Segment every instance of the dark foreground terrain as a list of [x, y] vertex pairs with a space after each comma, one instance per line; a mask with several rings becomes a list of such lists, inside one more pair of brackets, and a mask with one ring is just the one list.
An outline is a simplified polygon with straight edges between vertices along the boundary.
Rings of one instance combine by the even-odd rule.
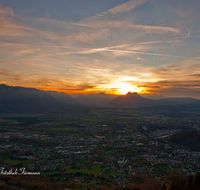
[[[185, 111], [175, 111], [150, 109], [130, 109], [126, 108], [108, 109], [91, 109], [85, 113], [80, 112], [64, 113], [18, 114], [0, 114], [0, 165], [4, 171], [17, 171], [19, 175], [7, 175], [1, 171], [0, 180], [0, 189], [35, 189], [62, 189], [66, 188], [73, 189], [172, 189], [198, 189], [199, 173], [200, 169], [199, 134], [200, 117], [199, 112], [195, 110]], [[20, 175], [20, 169], [24, 169], [28, 172], [39, 172], [41, 175]]]

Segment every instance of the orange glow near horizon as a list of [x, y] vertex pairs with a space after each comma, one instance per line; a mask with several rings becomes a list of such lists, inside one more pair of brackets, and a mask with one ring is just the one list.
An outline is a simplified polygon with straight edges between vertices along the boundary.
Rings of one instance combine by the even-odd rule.
[[136, 92], [140, 94], [147, 94], [147, 88], [145, 87], [138, 87], [137, 85], [133, 85], [128, 82], [118, 81], [120, 80], [116, 80], [108, 84], [98, 86], [96, 89], [88, 89], [84, 92], [89, 93], [96, 93], [103, 92], [107, 94], [120, 95], [124, 95], [128, 93], [129, 92]]
[[140, 94], [149, 94], [149, 88], [145, 87], [139, 87], [136, 85], [139, 80], [134, 78], [136, 83], [135, 86], [133, 82], [129, 82], [128, 80], [123, 80], [126, 79], [130, 79], [126, 77], [127, 78], [117, 79], [116, 79], [110, 82], [110, 83], [98, 85], [90, 88], [90, 84], [89, 87], [84, 89], [85, 88], [81, 89], [75, 85], [74, 86], [72, 85], [68, 87], [63, 86], [59, 86], [55, 85], [52, 89], [52, 86], [46, 86], [48, 87], [42, 86], [27, 86], [25, 87], [35, 88], [46, 91], [52, 91], [63, 92], [67, 94], [95, 94], [102, 93], [114, 95], [124, 95], [128, 93], [129, 92], [136, 92]]
[[[70, 89], [58, 88], [57, 89], [55, 85], [52, 89], [51, 86], [47, 87], [43, 86], [33, 86], [25, 85], [22, 87], [29, 88], [35, 88], [39, 90], [48, 91], [56, 91], [60, 93], [63, 92], [70, 95], [71, 94], [94, 94], [103, 93], [113, 95], [125, 95], [129, 92], [136, 92], [139, 94], [149, 94], [149, 88], [145, 87], [138, 87], [137, 85], [133, 85], [127, 82], [117, 82], [115, 81], [109, 84], [100, 85], [94, 88], [82, 89], [78, 90], [74, 87]], [[18, 85], [14, 85], [12, 86], [16, 86]], [[9, 85], [11, 84], [6, 84]], [[20, 84], [19, 86], [21, 86]]]
[[115, 93], [114, 94], [120, 95], [124, 95], [128, 93], [129, 92], [135, 92], [139, 93], [143, 94], [141, 93], [146, 93], [147, 89], [144, 87], [139, 87], [136, 85], [131, 84], [129, 81], [131, 81], [140, 82], [141, 80], [139, 78], [126, 76], [127, 77], [124, 77], [117, 79], [113, 81], [112, 82], [109, 86], [110, 89], [115, 89]]
[[120, 83], [118, 84], [117, 85], [117, 89], [118, 89], [115, 94], [122, 95], [124, 95], [128, 93], [129, 92], [131, 92], [144, 93], [146, 89], [143, 87], [139, 88], [138, 86], [129, 84], [130, 83]]

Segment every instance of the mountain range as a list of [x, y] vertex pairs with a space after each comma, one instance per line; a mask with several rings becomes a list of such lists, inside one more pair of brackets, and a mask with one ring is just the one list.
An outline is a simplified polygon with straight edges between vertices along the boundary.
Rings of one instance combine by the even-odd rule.
[[[28, 113], [49, 112], [54, 111], [58, 112], [62, 111], [64, 112], [76, 110], [85, 108], [85, 107], [74, 105], [73, 102], [74, 100], [66, 94], [61, 94], [57, 92], [47, 92], [33, 88], [16, 87], [8, 86], [4, 84], [0, 84], [0, 113]], [[69, 99], [67, 103], [67, 98], [72, 100], [70, 100]], [[71, 101], [72, 103], [68, 103]]]
[[200, 106], [200, 100], [192, 98], [165, 98], [161, 99], [157, 98], [153, 99], [143, 97], [135, 92], [134, 94], [130, 92], [125, 95], [120, 96], [101, 93], [97, 94], [89, 94], [85, 95], [83, 94], [75, 96], [73, 95], [71, 96], [63, 92], [49, 91], [44, 91], [33, 88], [16, 87], [8, 86], [4, 84], [0, 84], [0, 113], [28, 113], [56, 111], [56, 112], [60, 111], [65, 112], [85, 110], [90, 109], [90, 107], [123, 107], [136, 108], [154, 106], [160, 106], [183, 105], [188, 104], [198, 106]]
[[79, 102], [78, 102], [73, 98], [69, 95], [63, 92], [60, 92], [60, 93], [56, 91], [46, 91], [46, 93], [47, 93], [54, 98], [60, 102], [63, 103], [74, 105], [79, 105]]
[[200, 100], [192, 98], [165, 98], [157, 100], [146, 98], [145, 98], [141, 96], [135, 92], [133, 93], [130, 92], [123, 96], [119, 96], [112, 100], [108, 105], [108, 106], [113, 107], [134, 107], [132, 108], [151, 106], [168, 105], [174, 105], [191, 104], [199, 104], [200, 106]]

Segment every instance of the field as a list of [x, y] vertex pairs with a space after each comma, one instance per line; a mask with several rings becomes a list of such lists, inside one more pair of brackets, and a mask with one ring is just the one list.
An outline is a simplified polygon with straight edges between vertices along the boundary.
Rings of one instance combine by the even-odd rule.
[[107, 173], [105, 170], [102, 174], [111, 175], [120, 176], [124, 176], [128, 174], [126, 174], [114, 171], [111, 171]]
[[82, 166], [82, 167], [75, 169], [71, 167], [73, 166], [71, 166], [67, 168], [66, 167], [65, 173], [73, 173], [80, 172], [84, 173], [89, 174], [99, 175], [100, 173], [103, 169], [101, 166], [102, 165], [90, 165], [92, 166], [87, 169], [86, 168]]
[[157, 167], [164, 171], [164, 172], [169, 173], [173, 171], [168, 167], [169, 166], [164, 165], [158, 165]]

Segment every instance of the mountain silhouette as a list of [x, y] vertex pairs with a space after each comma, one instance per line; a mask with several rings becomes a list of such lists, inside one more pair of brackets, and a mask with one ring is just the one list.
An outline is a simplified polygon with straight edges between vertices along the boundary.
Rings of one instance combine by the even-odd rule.
[[108, 106], [117, 107], [135, 107], [139, 106], [154, 105], [152, 104], [156, 102], [156, 100], [145, 98], [141, 97], [138, 93], [134, 92], [133, 93], [129, 92], [126, 95], [120, 96], [117, 97], [108, 104]]
[[36, 113], [41, 112], [62, 111], [70, 111], [75, 109], [79, 109], [80, 105], [79, 107], [73, 106], [71, 104], [63, 103], [51, 96], [49, 93], [33, 88], [16, 87], [8, 86], [4, 84], [0, 84], [0, 113]]
[[139, 94], [135, 92], [133, 93], [129, 92], [125, 95], [116, 97], [116, 98], [107, 104], [107, 106], [112, 107], [140, 107], [151, 106], [168, 105], [174, 105], [191, 104], [200, 104], [200, 100], [192, 98], [164, 98], [159, 100], [155, 100], [147, 98], [145, 98], [139, 95]]
[[[33, 88], [16, 87], [8, 86], [4, 84], [0, 84], [0, 113], [27, 113], [50, 112], [60, 112], [85, 111], [91, 109], [87, 106], [94, 107], [103, 106], [106, 104], [107, 107], [130, 107], [134, 108], [154, 106], [182, 105], [187, 105], [199, 107], [200, 105], [200, 100], [192, 98], [165, 98], [160, 100], [156, 100], [145, 98], [141, 96], [137, 93], [132, 93], [130, 92], [125, 95], [116, 97], [112, 95], [102, 93], [96, 94], [81, 95], [80, 97], [73, 98], [67, 94], [53, 91], [44, 91]], [[107, 104], [105, 103], [110, 102]]]
[[57, 100], [63, 103], [65, 103], [73, 105], [80, 105], [80, 103], [78, 102], [73, 98], [69, 95], [63, 92], [51, 91], [46, 91], [47, 93]]

